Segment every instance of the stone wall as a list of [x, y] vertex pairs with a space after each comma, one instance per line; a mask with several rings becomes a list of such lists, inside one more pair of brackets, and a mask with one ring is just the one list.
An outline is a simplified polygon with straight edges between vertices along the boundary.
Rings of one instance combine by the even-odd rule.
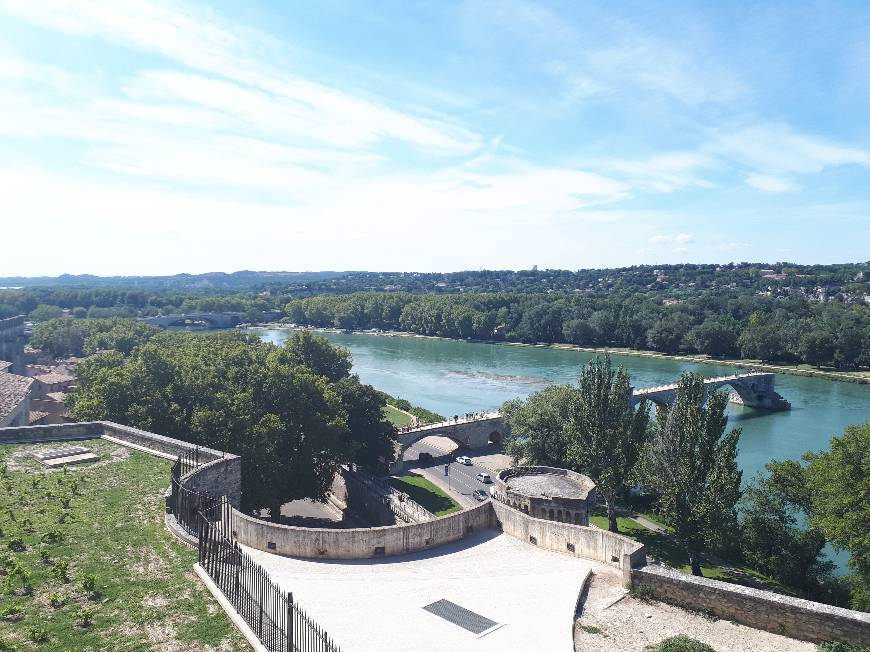
[[424, 522], [372, 528], [336, 529], [293, 527], [259, 520], [234, 510], [232, 514], [232, 521], [228, 526], [236, 540], [241, 544], [260, 550], [288, 556], [330, 559], [359, 559], [406, 554], [437, 547], [460, 539], [471, 533], [495, 527], [494, 511], [488, 501], [473, 508]]
[[181, 478], [182, 485], [189, 490], [207, 493], [217, 497], [226, 496], [232, 506], [239, 509], [241, 499], [241, 458], [227, 453], [226, 457], [216, 459], [204, 465], [200, 466]]
[[679, 606], [711, 612], [717, 616], [752, 627], [795, 638], [814, 642], [839, 641], [860, 645], [870, 645], [870, 614], [841, 608], [715, 580], [687, 575], [663, 566], [651, 565], [631, 570], [631, 579], [634, 586], [641, 586], [655, 598]]
[[343, 468], [340, 468], [334, 478], [331, 490], [332, 494], [351, 512], [360, 516], [363, 522], [368, 522], [374, 525], [382, 526], [393, 525], [397, 522], [394, 514], [383, 500], [362, 482]]
[[24, 366], [23, 355], [25, 339], [24, 326], [24, 316], [22, 316], [0, 319], [0, 360], [10, 361], [12, 365], [9, 371], [15, 374], [24, 374]]
[[548, 550], [608, 563], [622, 569], [627, 584], [631, 568], [646, 563], [646, 555], [644, 545], [631, 539], [602, 529], [540, 519], [531, 516], [497, 501], [491, 501], [492, 508], [503, 532], [526, 542]]

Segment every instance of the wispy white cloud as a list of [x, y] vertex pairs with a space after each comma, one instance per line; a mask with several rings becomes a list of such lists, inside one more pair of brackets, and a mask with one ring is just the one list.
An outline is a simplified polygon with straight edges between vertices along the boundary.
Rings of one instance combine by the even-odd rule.
[[786, 177], [755, 173], [748, 175], [746, 180], [747, 184], [757, 189], [766, 192], [777, 193], [790, 192], [798, 189], [791, 179]]

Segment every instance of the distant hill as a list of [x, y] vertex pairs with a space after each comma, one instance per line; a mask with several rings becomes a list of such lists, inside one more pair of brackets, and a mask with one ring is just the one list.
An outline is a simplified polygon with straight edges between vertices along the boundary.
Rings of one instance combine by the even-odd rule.
[[244, 270], [230, 273], [216, 272], [197, 274], [179, 274], [168, 276], [100, 276], [86, 274], [78, 275], [65, 274], [54, 277], [25, 277], [21, 276], [9, 277], [0, 277], [0, 287], [19, 287], [23, 288], [44, 287], [85, 288], [108, 287], [131, 287], [156, 290], [191, 290], [198, 291], [221, 290], [242, 290], [259, 288], [277, 284], [281, 285], [324, 281], [339, 277], [347, 273], [330, 271], [307, 272], [257, 271]]

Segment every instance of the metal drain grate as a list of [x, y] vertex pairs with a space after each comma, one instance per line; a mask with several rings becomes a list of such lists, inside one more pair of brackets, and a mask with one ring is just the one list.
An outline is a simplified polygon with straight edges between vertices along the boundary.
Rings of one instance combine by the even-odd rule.
[[497, 625], [496, 622], [447, 600], [442, 599], [423, 607], [425, 610], [467, 630], [475, 634], [479, 634]]

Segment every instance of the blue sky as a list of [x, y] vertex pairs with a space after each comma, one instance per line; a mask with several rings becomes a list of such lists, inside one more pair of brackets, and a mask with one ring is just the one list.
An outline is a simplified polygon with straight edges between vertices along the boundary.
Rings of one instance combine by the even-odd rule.
[[138, 0], [0, 0], [0, 270], [0, 274], [155, 274], [246, 269], [345, 269], [447, 271], [456, 269], [615, 266], [641, 263], [754, 261], [843, 262], [870, 259], [870, 6], [865, 2], [435, 2], [193, 2]]

